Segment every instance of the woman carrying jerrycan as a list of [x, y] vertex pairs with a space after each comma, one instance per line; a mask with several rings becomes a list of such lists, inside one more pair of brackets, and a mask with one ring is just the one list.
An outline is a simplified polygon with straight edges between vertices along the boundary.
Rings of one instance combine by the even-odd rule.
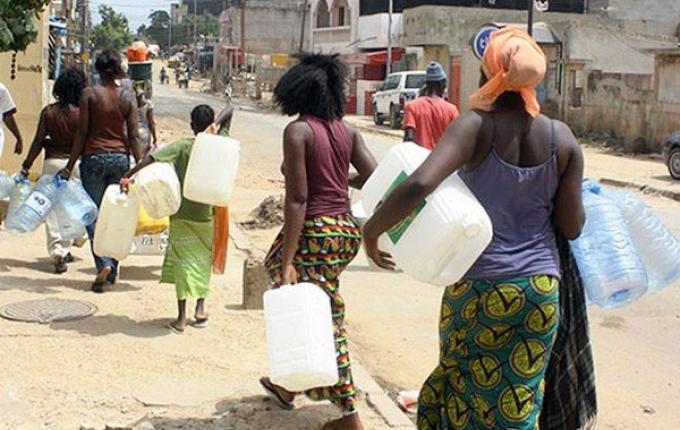
[[[82, 92], [86, 83], [84, 75], [80, 71], [71, 68], [66, 70], [59, 76], [54, 85], [53, 94], [57, 101], [47, 106], [42, 110], [34, 139], [29, 152], [23, 164], [21, 173], [27, 177], [36, 158], [44, 149], [45, 155], [42, 172], [43, 175], [53, 175], [57, 173], [67, 165], [77, 134], [79, 122], [79, 106]], [[54, 212], [47, 216], [46, 224], [47, 249], [55, 267], [55, 273], [60, 274], [67, 272], [67, 263], [72, 262], [71, 247], [74, 241], [62, 239], [59, 228], [59, 220]], [[77, 163], [72, 170], [74, 178], [80, 178]], [[76, 241], [77, 245], [82, 246], [88, 238], [84, 237]]]
[[[285, 130], [283, 140], [284, 163], [282, 168], [286, 184], [284, 228], [275, 241], [265, 262], [275, 287], [302, 282], [315, 284], [330, 296], [333, 320], [339, 382], [334, 386], [314, 389], [306, 393], [313, 400], [330, 400], [342, 410], [343, 418], [325, 424], [324, 429], [353, 430], [363, 428], [357, 412], [357, 393], [351, 373], [346, 331], [344, 327], [345, 304], [339, 291], [339, 276], [360, 250], [361, 231], [350, 210], [349, 185], [362, 185], [375, 168], [376, 163], [359, 133], [343, 121], [344, 91], [346, 73], [345, 66], [334, 56], [303, 54], [298, 57], [299, 62], [282, 77], [274, 91], [275, 100], [285, 114], [298, 116]], [[259, 381], [273, 401], [283, 409], [292, 409], [296, 394], [276, 385], [267, 377]], [[349, 175], [350, 164], [356, 168], [358, 175], [350, 180]]]
[[[79, 159], [82, 182], [85, 189], [95, 203], [100, 207], [106, 188], [110, 185], [118, 184], [122, 176], [130, 167], [130, 154], [138, 161], [142, 158], [141, 148], [138, 141], [138, 124], [135, 91], [122, 89], [116, 81], [125, 77], [120, 54], [114, 50], [105, 50], [97, 56], [95, 67], [101, 78], [101, 84], [84, 89], [80, 103], [80, 117], [79, 130], [67, 165], [59, 174], [66, 179], [70, 178]], [[115, 284], [118, 273], [118, 263], [115, 259], [100, 257], [92, 250], [98, 275], [92, 285], [92, 292], [102, 293], [106, 284]], [[95, 223], [86, 228], [92, 244], [95, 230]]]
[[409, 214], [455, 170], [484, 207], [492, 221], [494, 234], [492, 242], [460, 282], [447, 288], [442, 301], [440, 327], [440, 363], [425, 383], [419, 397], [418, 426], [420, 430], [451, 428], [471, 430], [483, 428], [532, 430], [536, 428], [543, 401], [544, 378], [559, 322], [559, 289], [561, 270], [553, 224], [569, 239], [578, 238], [585, 221], [581, 195], [584, 155], [567, 125], [540, 114], [535, 88], [545, 76], [546, 60], [543, 51], [527, 33], [514, 27], [493, 32], [483, 60], [481, 87], [470, 99], [471, 111], [460, 117], [447, 131], [428, 159], [384, 201], [365, 226], [364, 239], [368, 256], [381, 267], [392, 270], [395, 263], [378, 250], [378, 237]]

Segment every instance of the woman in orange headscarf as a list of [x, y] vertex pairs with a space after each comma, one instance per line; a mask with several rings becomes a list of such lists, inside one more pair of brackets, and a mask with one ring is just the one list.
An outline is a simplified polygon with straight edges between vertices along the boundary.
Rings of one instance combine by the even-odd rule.
[[561, 270], [552, 223], [569, 239], [579, 237], [585, 218], [581, 197], [583, 155], [574, 136], [566, 125], [541, 114], [535, 91], [546, 71], [546, 58], [541, 49], [527, 33], [517, 28], [507, 28], [493, 33], [483, 60], [481, 87], [470, 99], [471, 110], [450, 126], [428, 159], [385, 200], [365, 226], [364, 241], [368, 256], [384, 269], [394, 268], [393, 262], [377, 249], [379, 236], [410, 213], [451, 174], [456, 171], [485, 208], [494, 225], [493, 241], [461, 281], [445, 290], [441, 308], [440, 331], [440, 363], [425, 383], [419, 398], [418, 424], [419, 430], [452, 429], [503, 429], [534, 430], [541, 410], [545, 372], [559, 323], [559, 290]]

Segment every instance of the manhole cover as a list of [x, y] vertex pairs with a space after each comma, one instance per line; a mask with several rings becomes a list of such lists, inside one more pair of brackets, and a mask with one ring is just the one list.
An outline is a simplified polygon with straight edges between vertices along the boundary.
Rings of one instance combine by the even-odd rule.
[[69, 321], [81, 319], [89, 316], [93, 314], [97, 311], [97, 307], [90, 303], [72, 300], [50, 299], [44, 299], [42, 300], [33, 300], [13, 303], [0, 307], [0, 316], [10, 320], [26, 322], [34, 322], [45, 324], [62, 321]]

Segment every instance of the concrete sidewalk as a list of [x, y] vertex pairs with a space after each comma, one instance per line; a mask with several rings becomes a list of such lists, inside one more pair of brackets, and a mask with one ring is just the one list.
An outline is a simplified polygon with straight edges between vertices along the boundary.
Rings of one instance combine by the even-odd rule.
[[[674, 181], [669, 175], [666, 167], [661, 160], [654, 160], [648, 157], [640, 156], [629, 156], [617, 155], [598, 148], [584, 146], [583, 150], [586, 158], [586, 176], [601, 181], [606, 184], [619, 187], [633, 188], [644, 192], [658, 195], [680, 201], [680, 181]], [[393, 138], [395, 143], [401, 141], [403, 137], [403, 131], [391, 129], [387, 126], [376, 126], [370, 116], [346, 116], [346, 120], [362, 132], [378, 134]]]

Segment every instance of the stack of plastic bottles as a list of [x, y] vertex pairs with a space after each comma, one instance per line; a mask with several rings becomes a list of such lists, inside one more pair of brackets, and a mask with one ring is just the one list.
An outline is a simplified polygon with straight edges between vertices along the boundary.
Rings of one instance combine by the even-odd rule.
[[4, 199], [10, 195], [15, 185], [14, 180], [10, 177], [4, 172], [0, 170], [0, 199]]
[[583, 200], [587, 218], [581, 237], [570, 243], [590, 302], [606, 308], [613, 308], [622, 306], [632, 302], [650, 290], [658, 290], [680, 279], [680, 242], [660, 221], [647, 205], [634, 194], [605, 189], [595, 182], [583, 181]]
[[[20, 174], [13, 177], [10, 195], [10, 204], [8, 212], [6, 225], [9, 233], [18, 234], [35, 231], [44, 222], [48, 215], [54, 211], [59, 221], [60, 232], [65, 239], [75, 239], [80, 237], [84, 234], [86, 226], [92, 224], [97, 216], [97, 208], [78, 180], [66, 181], [56, 176], [48, 175], [41, 177], [33, 189], [27, 178]], [[0, 185], [3, 179], [0, 175]]]

